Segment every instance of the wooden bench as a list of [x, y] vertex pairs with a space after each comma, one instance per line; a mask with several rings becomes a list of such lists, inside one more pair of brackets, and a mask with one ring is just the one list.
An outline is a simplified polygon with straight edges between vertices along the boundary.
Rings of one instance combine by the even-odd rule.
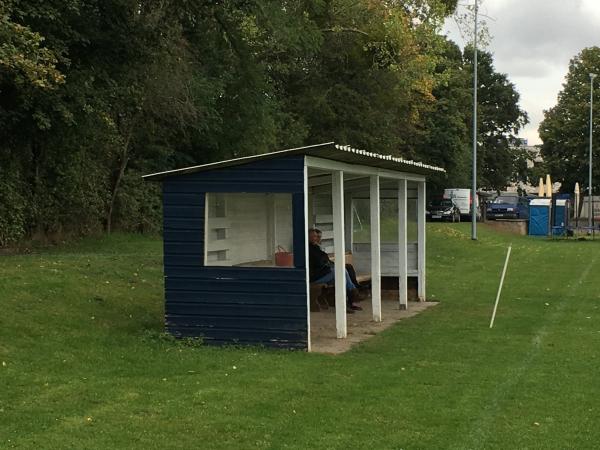
[[322, 310], [329, 309], [329, 305], [326, 299], [326, 293], [328, 285], [324, 283], [310, 283], [310, 312], [318, 312]]
[[[318, 312], [322, 310], [326, 310], [331, 307], [335, 307], [335, 286], [322, 283], [310, 283], [310, 312]], [[370, 273], [365, 275], [357, 275], [357, 281], [362, 284], [372, 281]]]
[[356, 277], [357, 281], [361, 284], [368, 283], [370, 284], [371, 280], [371, 275], [369, 274], [365, 274], [361, 275], [357, 274]]
[[[334, 294], [335, 290], [333, 285], [329, 285], [322, 283], [310, 283], [310, 312], [317, 312], [321, 310], [329, 309], [331, 307], [335, 307], [335, 296]], [[356, 276], [357, 281], [361, 284], [370, 283], [371, 281], [371, 274], [357, 275]], [[345, 252], [345, 264], [352, 264], [352, 252]], [[330, 261], [335, 261], [335, 258], [333, 254], [329, 254]]]
[[[371, 279], [371, 274], [356, 274], [356, 278], [357, 280], [360, 284], [367, 283], [367, 281], [370, 285]], [[348, 264], [353, 265], [353, 256], [352, 252], [346, 251], [345, 254], [345, 263]], [[331, 261], [335, 261], [335, 257], [333, 254], [329, 254], [329, 257]]]

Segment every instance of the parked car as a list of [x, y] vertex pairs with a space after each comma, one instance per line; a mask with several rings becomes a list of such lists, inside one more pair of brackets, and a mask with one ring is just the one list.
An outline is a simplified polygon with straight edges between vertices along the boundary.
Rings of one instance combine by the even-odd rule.
[[[460, 215], [466, 218], [471, 218], [471, 213], [472, 197], [470, 189], [460, 188], [449, 188], [444, 190], [443, 198], [447, 199], [451, 199], [458, 208], [460, 212]], [[477, 218], [479, 218], [481, 214], [479, 210], [479, 200], [477, 196], [476, 198]]]
[[486, 216], [488, 220], [503, 219], [529, 219], [529, 201], [526, 197], [522, 197], [515, 195], [502, 194], [488, 204], [486, 211]]
[[460, 222], [461, 213], [460, 210], [454, 202], [450, 199], [433, 199], [429, 204], [426, 213], [427, 220], [439, 220], [444, 221]]

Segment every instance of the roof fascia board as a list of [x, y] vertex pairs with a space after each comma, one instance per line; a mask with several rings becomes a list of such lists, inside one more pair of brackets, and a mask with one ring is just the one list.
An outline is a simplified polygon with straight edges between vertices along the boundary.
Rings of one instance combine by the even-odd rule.
[[150, 180], [159, 180], [171, 175], [179, 175], [224, 167], [241, 164], [248, 162], [274, 158], [285, 155], [302, 154], [307, 149], [334, 145], [334, 141], [312, 145], [283, 150], [267, 153], [236, 158], [228, 160], [176, 169], [150, 174], [141, 176], [143, 179]]
[[362, 175], [377, 175], [384, 178], [397, 179], [405, 179], [411, 181], [425, 181], [425, 175], [414, 174], [386, 169], [356, 164], [351, 164], [333, 160], [310, 156], [306, 155], [306, 164], [309, 168], [313, 167], [325, 170], [340, 171]]

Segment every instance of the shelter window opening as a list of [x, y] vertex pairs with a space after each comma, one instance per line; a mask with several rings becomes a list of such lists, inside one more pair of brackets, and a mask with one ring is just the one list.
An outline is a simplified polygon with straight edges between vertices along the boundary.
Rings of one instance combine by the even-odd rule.
[[292, 210], [292, 195], [288, 193], [206, 193], [205, 241], [205, 266], [274, 267], [293, 267], [293, 233]]

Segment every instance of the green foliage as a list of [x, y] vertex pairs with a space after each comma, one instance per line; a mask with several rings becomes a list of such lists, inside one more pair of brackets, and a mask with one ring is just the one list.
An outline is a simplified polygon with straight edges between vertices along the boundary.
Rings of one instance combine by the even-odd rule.
[[[471, 48], [466, 48], [463, 53], [453, 42], [445, 42], [436, 67], [436, 84], [433, 91], [436, 101], [432, 103], [423, 117], [421, 135], [418, 144], [416, 154], [430, 162], [446, 168], [447, 178], [433, 177], [428, 187], [438, 193], [444, 187], [470, 187], [472, 156], [473, 61]], [[525, 162], [526, 157], [515, 134], [528, 122], [527, 114], [519, 107], [519, 94], [506, 75], [496, 72], [491, 53], [479, 51], [478, 68], [478, 187], [501, 191], [510, 181], [526, 181], [529, 176]]]
[[204, 344], [203, 338], [199, 337], [194, 337], [178, 338], [167, 332], [154, 329], [143, 329], [141, 340], [146, 343], [156, 345], [157, 343], [164, 344], [167, 348], [171, 347], [180, 348], [196, 347], [198, 348], [203, 346]]
[[7, 177], [0, 178], [0, 247], [8, 245], [16, 242], [23, 237], [25, 233], [26, 201], [22, 194], [21, 180], [17, 179], [18, 173], [6, 171]]
[[469, 127], [467, 123], [470, 116], [469, 112], [472, 107], [472, 94], [469, 84], [471, 80], [468, 71], [463, 69], [465, 64], [460, 50], [453, 42], [445, 41], [443, 51], [436, 67], [436, 85], [431, 93], [437, 101], [431, 103], [429, 108], [423, 116], [421, 138], [418, 142], [416, 154], [421, 155], [430, 163], [446, 168], [447, 175], [434, 177], [428, 184], [430, 190], [438, 194], [444, 187], [458, 187], [469, 186], [471, 158]]
[[43, 46], [44, 37], [25, 26], [12, 22], [0, 9], [0, 67], [0, 83], [4, 84], [8, 81], [22, 87], [45, 89], [51, 89], [64, 82], [65, 77], [57, 68], [57, 58], [53, 51]]
[[[336, 142], [447, 166], [449, 177], [429, 184], [440, 187], [445, 183], [464, 185], [468, 164], [469, 76], [459, 50], [438, 34], [444, 19], [456, 9], [456, 0], [362, 1], [347, 0], [317, 1], [229, 0], [205, 2], [154, 0], [142, 3], [132, 0], [50, 0], [42, 2], [11, 0], [0, 6], [0, 155], [6, 188], [1, 209], [15, 213], [0, 224], [3, 241], [55, 233], [87, 234], [99, 230], [155, 231], [160, 229], [160, 193], [158, 187], [141, 182], [141, 174], [324, 141]], [[504, 166], [490, 184], [502, 184], [508, 176]], [[491, 174], [493, 164], [506, 165], [506, 159], [484, 158]], [[507, 95], [500, 106], [509, 110], [518, 99]], [[505, 128], [491, 131], [494, 136], [506, 136]], [[502, 118], [490, 117], [490, 129]]]
[[[562, 183], [561, 190], [565, 192], [573, 192], [575, 183], [579, 182], [581, 186], [587, 186], [588, 182], [589, 153], [590, 73], [600, 74], [600, 47], [590, 47], [583, 50], [569, 62], [569, 70], [555, 106], [544, 112], [544, 120], [540, 123], [539, 130], [540, 136], [543, 142], [541, 152], [553, 180]], [[598, 131], [600, 120], [600, 107], [597, 106], [600, 98], [600, 80], [596, 78], [594, 84], [594, 129]], [[600, 139], [593, 139], [593, 171], [600, 171]], [[600, 188], [600, 182], [597, 178], [593, 186], [595, 190]]]
[[[519, 106], [519, 95], [513, 83], [509, 81], [507, 75], [495, 71], [493, 64], [493, 58], [490, 52], [478, 52], [478, 166], [480, 170], [478, 185], [483, 188], [502, 190], [519, 170], [518, 145], [517, 133], [528, 121], [527, 114]], [[473, 49], [466, 48], [463, 56], [472, 75], [472, 66]], [[469, 124], [472, 124], [472, 114], [469, 119]]]
[[[31, 69], [43, 80], [28, 86], [18, 76], [0, 78], [0, 87], [6, 95], [0, 103], [0, 132], [6, 158], [24, 181], [22, 197], [27, 199], [26, 209], [30, 211], [23, 228], [28, 235], [61, 232], [87, 233], [102, 226], [110, 230], [116, 204], [121, 193], [120, 188], [131, 162], [146, 167], [148, 158], [156, 161], [150, 167], [164, 162], [163, 154], [172, 152], [168, 141], [196, 128], [196, 108], [188, 90], [192, 71], [189, 53], [181, 39], [181, 23], [171, 2], [149, 2], [141, 9], [138, 2], [75, 1], [71, 2], [48, 2], [43, 5], [17, 1], [10, 3], [3, 23], [22, 22], [9, 31], [13, 41], [18, 42], [14, 31], [36, 29], [27, 36], [32, 40], [31, 48], [40, 50], [35, 60], [40, 64], [46, 62], [45, 54], [57, 55], [50, 60], [65, 74], [58, 77], [52, 89], [42, 83], [48, 75], [40, 69]], [[142, 229], [156, 229], [158, 224], [155, 205], [158, 200], [156, 188], [147, 188], [153, 195], [147, 206], [135, 208], [122, 216], [140, 224], [153, 222], [152, 226], [138, 225]], [[129, 180], [132, 192], [125, 193], [120, 205], [133, 204], [131, 198], [139, 198], [141, 190]]]
[[[295, 114], [306, 121], [309, 131], [309, 140], [314, 142], [331, 140], [392, 154], [414, 155], [412, 143], [422, 112], [432, 100], [431, 93], [436, 46], [439, 38], [435, 33], [435, 21], [440, 18], [433, 15], [426, 20], [417, 4], [412, 10], [399, 6], [390, 7], [382, 3], [371, 3], [367, 9], [363, 2], [332, 2], [315, 16], [324, 40], [319, 53], [306, 69], [287, 80]], [[424, 21], [413, 27], [419, 17]]]
[[121, 193], [118, 197], [115, 212], [115, 222], [118, 229], [122, 230], [146, 233], [157, 233], [161, 230], [162, 216], [161, 190], [159, 184], [145, 182], [142, 178], [143, 173], [132, 169], [125, 174], [122, 186]]

